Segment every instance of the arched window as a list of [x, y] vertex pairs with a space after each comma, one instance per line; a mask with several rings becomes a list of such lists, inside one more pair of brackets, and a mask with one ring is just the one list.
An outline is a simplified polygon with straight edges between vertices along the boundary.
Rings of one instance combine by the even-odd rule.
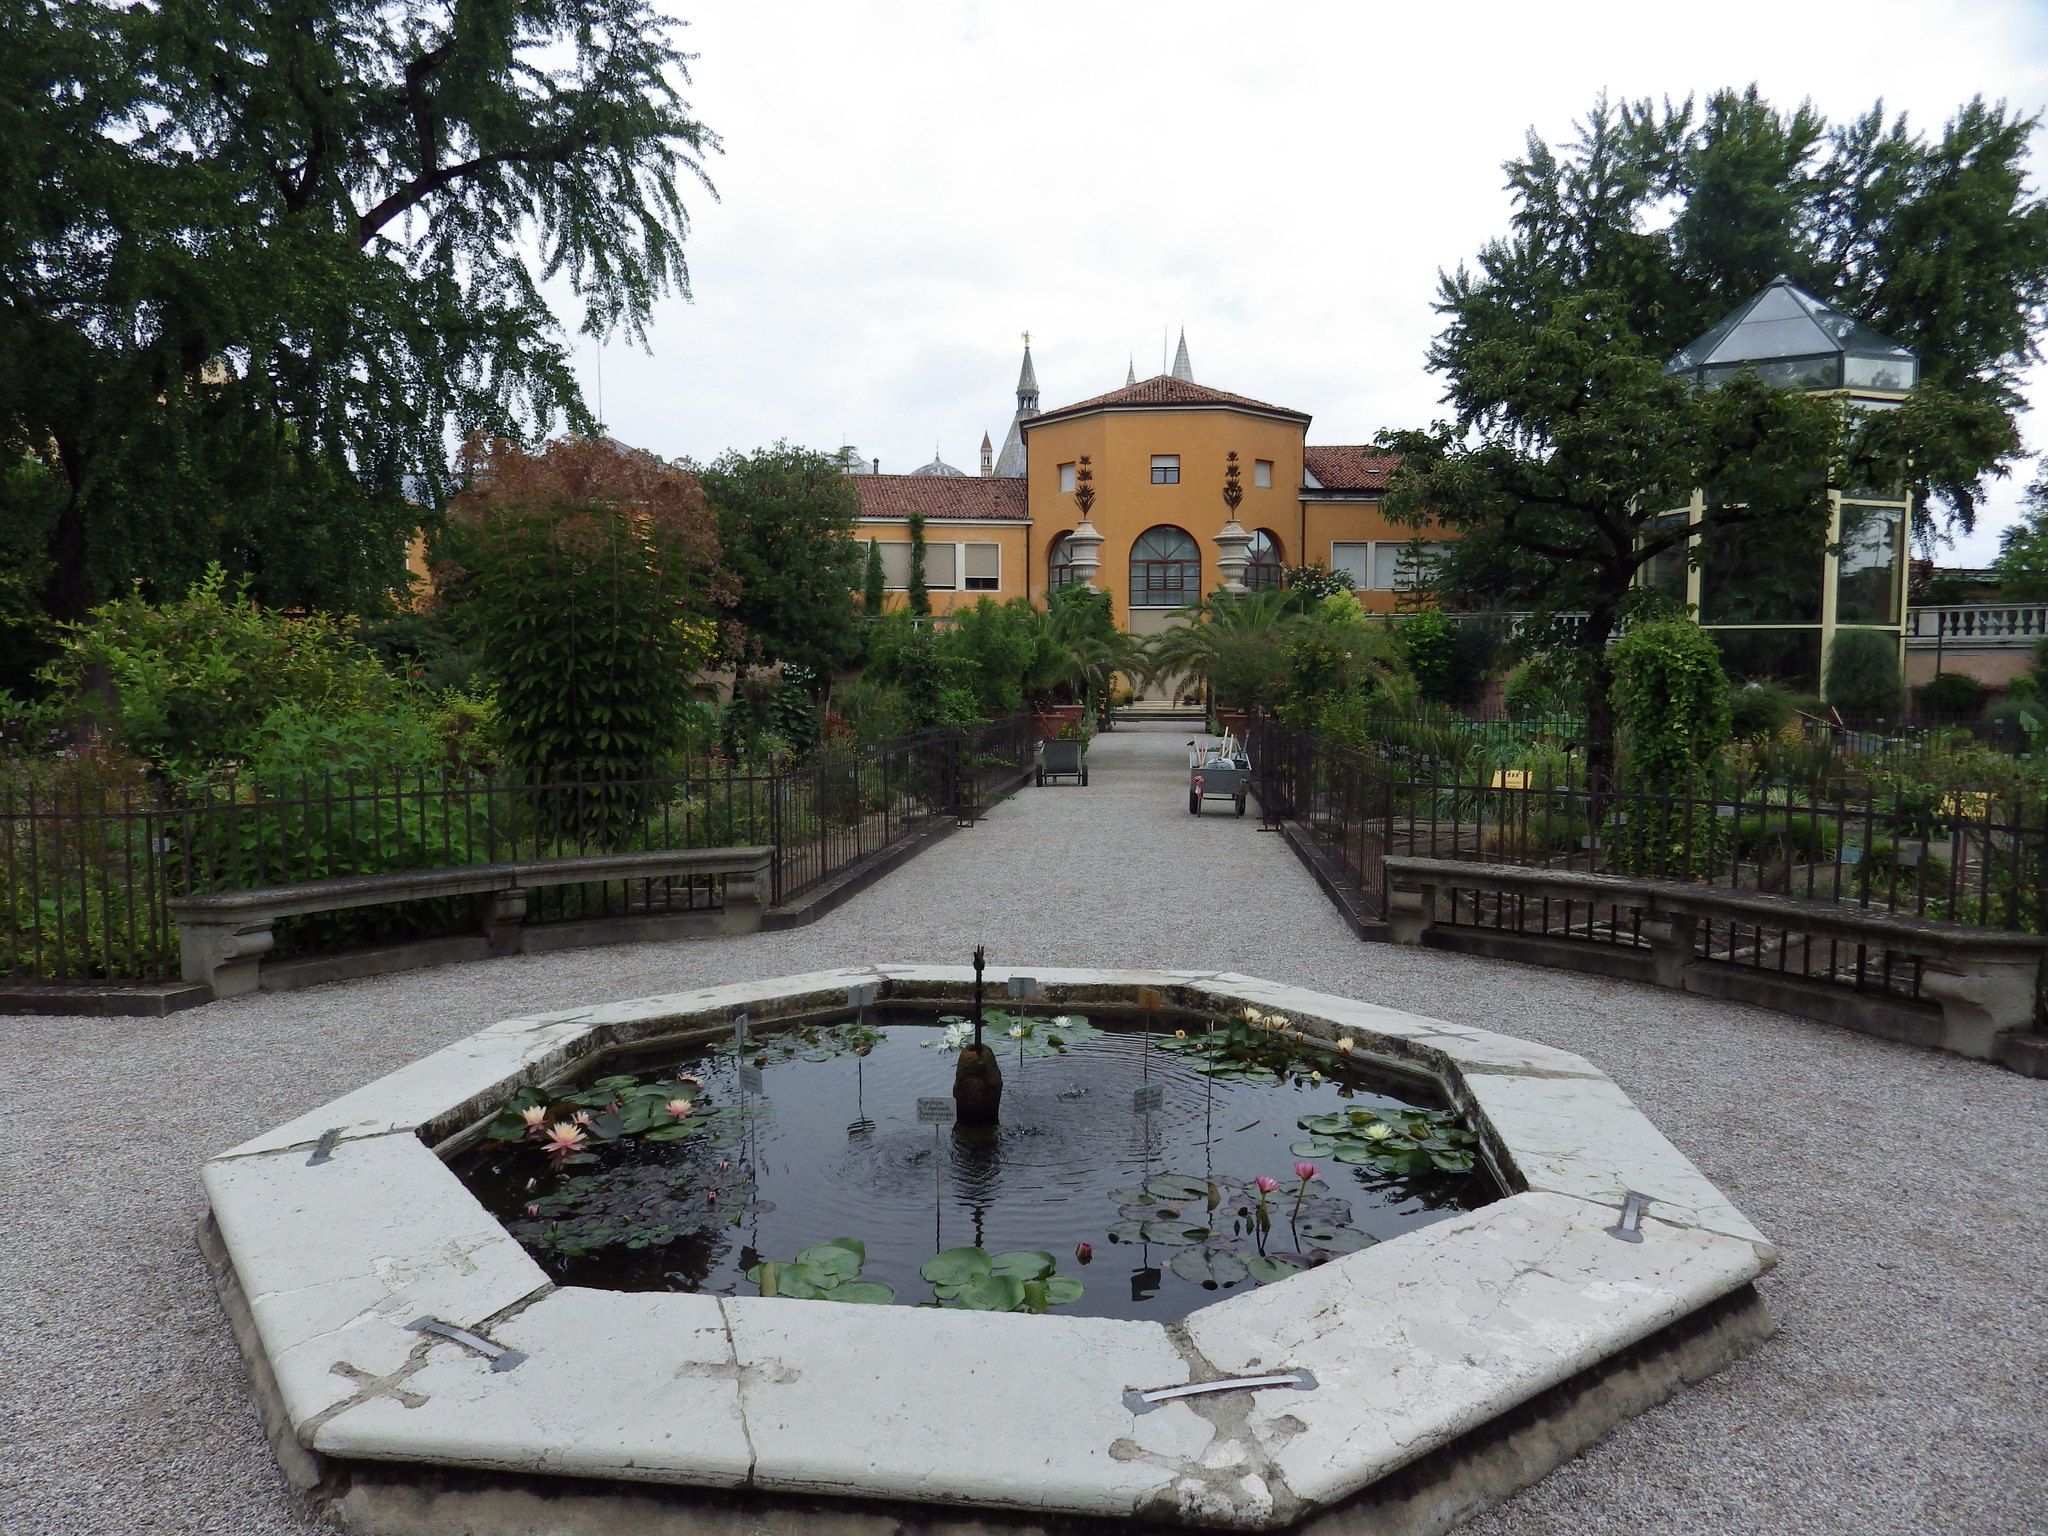
[[1272, 531], [1261, 528], [1254, 532], [1248, 551], [1249, 562], [1244, 582], [1248, 590], [1257, 591], [1278, 588], [1283, 584], [1283, 553], [1278, 537]]
[[1054, 536], [1047, 549], [1048, 586], [1050, 591], [1058, 591], [1072, 584], [1076, 579], [1073, 561], [1073, 551], [1066, 532]]
[[1198, 547], [1187, 531], [1171, 525], [1158, 525], [1146, 531], [1134, 543], [1130, 566], [1130, 606], [1134, 608], [1178, 607], [1198, 601], [1201, 596], [1201, 567]]

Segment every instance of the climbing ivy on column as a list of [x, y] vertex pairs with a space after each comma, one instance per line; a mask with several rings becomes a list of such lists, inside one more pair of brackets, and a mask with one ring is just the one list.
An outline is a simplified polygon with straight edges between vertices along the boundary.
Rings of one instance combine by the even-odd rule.
[[1693, 620], [1673, 618], [1633, 624], [1610, 653], [1616, 679], [1610, 692], [1624, 748], [1619, 778], [1625, 817], [1609, 838], [1611, 863], [1641, 873], [1682, 878], [1709, 874], [1726, 852], [1727, 834], [1711, 800], [1719, 758], [1732, 735], [1728, 682], [1716, 645]]

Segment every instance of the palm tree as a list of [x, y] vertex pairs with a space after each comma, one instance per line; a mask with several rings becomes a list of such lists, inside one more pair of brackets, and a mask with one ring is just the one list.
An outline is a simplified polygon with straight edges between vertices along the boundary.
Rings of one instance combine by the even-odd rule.
[[1038, 696], [1065, 689], [1077, 702], [1095, 707], [1098, 718], [1107, 723], [1109, 697], [1117, 675], [1142, 676], [1148, 663], [1141, 643], [1116, 627], [1107, 595], [1089, 587], [1074, 586], [1057, 591], [1041, 615], [1037, 658], [1025, 682], [1028, 693]]
[[1287, 679], [1287, 638], [1302, 616], [1296, 595], [1286, 589], [1269, 589], [1237, 596], [1219, 588], [1205, 601], [1178, 610], [1175, 623], [1146, 642], [1147, 683], [1170, 677], [1188, 678], [1204, 686], [1214, 707], [1250, 712], [1270, 703]]

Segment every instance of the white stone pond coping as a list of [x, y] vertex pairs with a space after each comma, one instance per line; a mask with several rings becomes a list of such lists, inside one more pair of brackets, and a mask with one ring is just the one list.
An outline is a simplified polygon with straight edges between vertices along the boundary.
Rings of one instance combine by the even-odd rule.
[[[340, 1460], [927, 1503], [1265, 1530], [1298, 1522], [1746, 1286], [1775, 1260], [1774, 1248], [1608, 1079], [1581, 1057], [1526, 1041], [1225, 972], [1035, 969], [1043, 1002], [1083, 1009], [1157, 987], [1168, 1007], [1281, 1012], [1311, 1045], [1351, 1036], [1357, 1061], [1435, 1078], [1472, 1119], [1510, 1196], [1267, 1286], [1228, 1295], [1177, 1324], [556, 1287], [433, 1150], [474, 1131], [517, 1086], [568, 1077], [592, 1054], [698, 1030], [841, 1011], [847, 987], [877, 980], [883, 1001], [960, 995], [973, 978], [966, 968], [882, 964], [737, 984], [504, 1021], [219, 1156], [204, 1168], [205, 1191], [291, 1433], [304, 1448]], [[1316, 1384], [1185, 1398], [1135, 1412], [1125, 1394], [1218, 1378], [1301, 1370]], [[471, 1349], [406, 1328], [424, 1316], [465, 1327], [526, 1358], [501, 1371]], [[1626, 1190], [1652, 1198], [1639, 1243], [1610, 1235]]]

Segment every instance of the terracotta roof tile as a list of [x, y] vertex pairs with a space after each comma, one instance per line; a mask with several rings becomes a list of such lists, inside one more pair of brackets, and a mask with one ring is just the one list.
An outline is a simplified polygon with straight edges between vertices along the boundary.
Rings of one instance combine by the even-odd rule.
[[1330, 446], [1305, 446], [1303, 450], [1304, 469], [1326, 490], [1361, 492], [1386, 490], [1389, 474], [1400, 462], [1399, 456], [1387, 453], [1370, 445], [1334, 445]]
[[1161, 374], [1102, 395], [1047, 411], [1024, 422], [1026, 432], [1048, 421], [1103, 408], [1157, 406], [1204, 406], [1227, 405], [1287, 416], [1308, 422], [1308, 414]]
[[1022, 478], [872, 474], [847, 477], [859, 495], [861, 517], [903, 519], [915, 510], [928, 518], [965, 519], [995, 521], [1022, 521], [1027, 518], [1026, 483]]

